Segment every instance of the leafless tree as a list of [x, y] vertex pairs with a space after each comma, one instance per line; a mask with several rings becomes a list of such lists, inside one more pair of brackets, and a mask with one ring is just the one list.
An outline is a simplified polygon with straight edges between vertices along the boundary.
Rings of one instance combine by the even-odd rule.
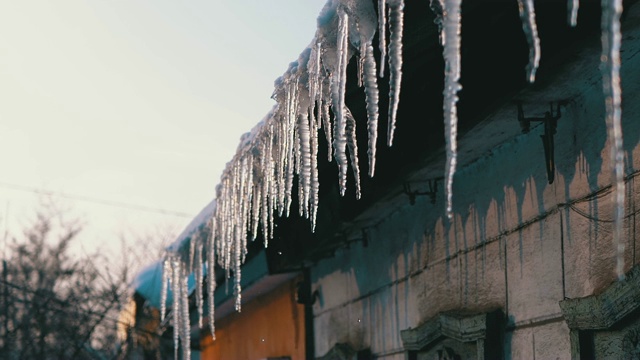
[[127, 291], [127, 269], [120, 273], [101, 271], [97, 264], [104, 263], [98, 254], [79, 257], [72, 254], [71, 247], [82, 227], [78, 221], [66, 221], [55, 206], [49, 204], [41, 207], [36, 213], [35, 219], [25, 229], [22, 235], [10, 235], [2, 267], [0, 282], [0, 359], [93, 359], [110, 358], [115, 354], [116, 334], [119, 307]]

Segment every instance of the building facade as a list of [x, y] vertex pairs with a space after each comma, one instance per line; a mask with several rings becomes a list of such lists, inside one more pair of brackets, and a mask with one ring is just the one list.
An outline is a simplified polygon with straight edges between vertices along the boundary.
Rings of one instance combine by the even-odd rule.
[[[216, 340], [201, 336], [202, 358], [257, 359], [261, 358], [384, 359], [522, 359], [637, 358], [640, 296], [638, 289], [637, 221], [640, 195], [634, 184], [640, 169], [640, 80], [640, 4], [627, 0], [622, 20], [622, 124], [624, 140], [625, 201], [621, 249], [613, 238], [612, 142], [608, 137], [601, 71], [600, 4], [581, 3], [577, 28], [568, 27], [566, 4], [558, 2], [536, 2], [536, 10], [543, 57], [535, 84], [526, 84], [527, 45], [516, 3], [471, 4], [463, 8], [462, 87], [459, 106], [458, 168], [453, 179], [453, 216], [448, 219], [442, 175], [446, 159], [442, 134], [442, 86], [444, 79], [438, 19], [426, 3], [405, 3], [403, 82], [394, 147], [379, 144], [375, 178], [361, 177], [362, 198], [356, 201], [354, 187], [341, 197], [335, 163], [318, 163], [320, 201], [315, 232], [311, 232], [306, 218], [296, 215], [301, 202], [296, 198], [289, 218], [278, 218], [267, 250], [251, 247], [248, 254], [264, 254], [269, 269], [255, 279], [285, 275], [277, 285], [242, 280], [245, 293], [263, 289], [248, 297], [241, 311], [218, 320]], [[358, 68], [355, 60], [347, 68], [346, 103], [358, 124], [359, 133], [366, 133], [366, 106], [357, 84]], [[391, 93], [387, 84], [380, 82], [381, 134], [387, 133], [385, 110]], [[319, 158], [326, 157], [327, 140], [320, 138]], [[616, 264], [623, 264], [624, 280], [617, 278]], [[220, 278], [219, 288], [232, 280]], [[361, 152], [359, 161], [366, 164], [366, 154]]]

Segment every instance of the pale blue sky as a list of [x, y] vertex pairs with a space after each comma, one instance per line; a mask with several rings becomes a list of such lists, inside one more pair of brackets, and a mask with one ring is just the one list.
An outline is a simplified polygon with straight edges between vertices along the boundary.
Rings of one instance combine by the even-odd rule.
[[[1, 184], [13, 184], [195, 214], [212, 199], [222, 170], [235, 151], [240, 135], [249, 130], [265, 115], [274, 103], [270, 98], [274, 81], [312, 40], [316, 26], [316, 17], [326, 0], [188, 0], [99, 0], [87, 1], [71, 0], [49, 1], [0, 1], [0, 215], [3, 220], [8, 217], [10, 227], [25, 220], [30, 214], [38, 196], [8, 188]], [[88, 250], [99, 243], [113, 242], [122, 231], [145, 235], [159, 228], [180, 232], [190, 219], [109, 207], [67, 199], [62, 202], [84, 218], [87, 224], [83, 240]]]

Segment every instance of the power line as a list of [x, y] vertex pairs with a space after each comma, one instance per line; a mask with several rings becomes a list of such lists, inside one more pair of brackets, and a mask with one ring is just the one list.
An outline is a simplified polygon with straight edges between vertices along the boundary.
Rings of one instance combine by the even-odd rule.
[[161, 214], [186, 218], [193, 218], [195, 215], [183, 212], [170, 210], [123, 202], [114, 201], [92, 197], [81, 195], [50, 191], [27, 186], [3, 182], [0, 182], [0, 187], [43, 195], [52, 196], [57, 196], [70, 199], [86, 202], [98, 204], [115, 207], [124, 208], [141, 211], [157, 213]]

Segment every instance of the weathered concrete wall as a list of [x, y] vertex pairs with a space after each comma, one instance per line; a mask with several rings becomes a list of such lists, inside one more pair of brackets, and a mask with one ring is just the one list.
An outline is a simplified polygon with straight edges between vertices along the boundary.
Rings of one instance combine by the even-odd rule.
[[[606, 136], [603, 101], [599, 71], [599, 46], [596, 41], [582, 49], [573, 63], [567, 63], [555, 78], [521, 96], [526, 116], [539, 116], [548, 106], [547, 98], [570, 100], [562, 109], [555, 138], [556, 174], [554, 184], [548, 185], [541, 140], [542, 125], [498, 147], [471, 164], [465, 164], [456, 174], [454, 188], [455, 219], [450, 223], [443, 215], [442, 193], [434, 206], [423, 196], [412, 206], [407, 203], [377, 225], [367, 228], [368, 247], [359, 242], [338, 250], [333, 257], [322, 261], [312, 268], [313, 287], [321, 296], [314, 306], [315, 355], [323, 355], [337, 343], [348, 343], [355, 349], [369, 348], [377, 358], [404, 359], [400, 330], [417, 326], [444, 310], [482, 311], [499, 308], [504, 311], [507, 321], [503, 347], [506, 358], [571, 358], [569, 331], [558, 304], [561, 299], [582, 297], [601, 291], [615, 279], [615, 258], [612, 240], [612, 212], [609, 173], [610, 144]], [[640, 168], [640, 55], [640, 6], [634, 6], [625, 21], [622, 77], [624, 90], [623, 113], [627, 184], [625, 231], [625, 270], [640, 261], [640, 249], [637, 235], [640, 186], [635, 186], [637, 172]], [[514, 115], [513, 126], [519, 126]]]
[[305, 335], [304, 306], [296, 303], [295, 296], [296, 283], [300, 279], [295, 279], [286, 283], [269, 293], [258, 297], [247, 304], [243, 304], [241, 313], [234, 312], [220, 321], [216, 325], [216, 338], [214, 342], [208, 332], [201, 337], [202, 359], [263, 359], [289, 356], [292, 360], [301, 360], [305, 358]]

